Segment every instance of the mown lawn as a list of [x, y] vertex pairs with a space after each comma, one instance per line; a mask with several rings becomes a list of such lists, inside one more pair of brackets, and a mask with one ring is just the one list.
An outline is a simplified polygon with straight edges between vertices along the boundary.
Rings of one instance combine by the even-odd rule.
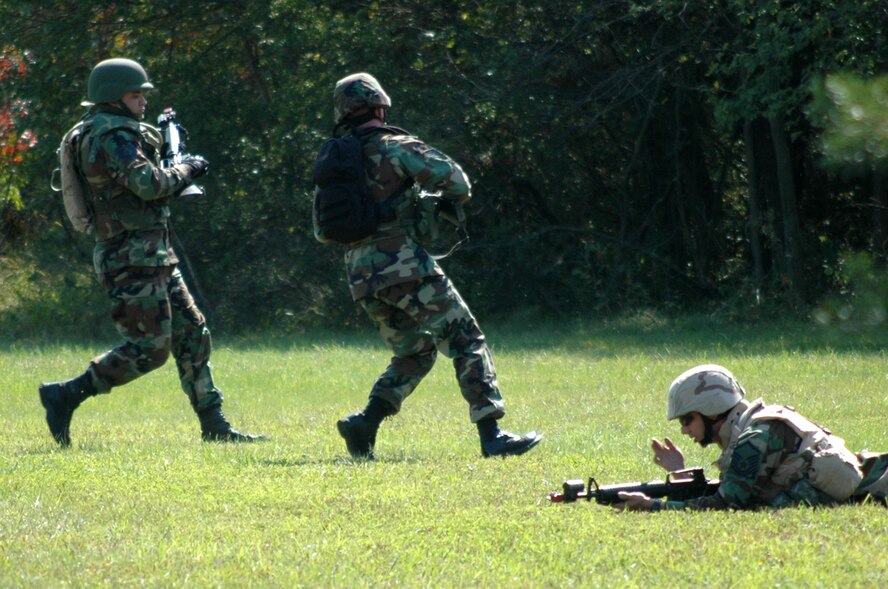
[[197, 425], [171, 365], [111, 394], [88, 401], [75, 413], [70, 450], [58, 450], [48, 435], [36, 391], [39, 382], [76, 375], [91, 357], [112, 343], [49, 345], [3, 343], [0, 356], [0, 587], [836, 587], [888, 587], [888, 509], [873, 505], [740, 513], [619, 513], [595, 504], [551, 505], [545, 497], [566, 479], [593, 476], [603, 483], [662, 478], [650, 459], [649, 438], [669, 434], [685, 449], [688, 463], [708, 466], [718, 452], [691, 447], [665, 419], [665, 391], [676, 374], [697, 363], [718, 362], [732, 369], [752, 395], [792, 405], [845, 438], [851, 449], [888, 450], [888, 333], [849, 334], [807, 325], [720, 327], [711, 322], [674, 324], [643, 319], [614, 326], [539, 328], [488, 328], [509, 413], [502, 425], [515, 430], [537, 429], [546, 435], [541, 445], [526, 456], [504, 460], [481, 458], [476, 433], [444, 357], [398, 416], [382, 425], [375, 462], [352, 462], [336, 432], [335, 420], [363, 406], [370, 386], [389, 358], [371, 332], [357, 337], [318, 334], [291, 341], [217, 340], [213, 367], [226, 396], [225, 411], [237, 428], [271, 435], [271, 441], [256, 445], [224, 446], [200, 443]]

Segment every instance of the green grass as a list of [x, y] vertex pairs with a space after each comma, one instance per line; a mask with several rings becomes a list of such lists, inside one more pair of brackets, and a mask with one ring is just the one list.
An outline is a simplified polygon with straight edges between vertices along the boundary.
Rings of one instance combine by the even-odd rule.
[[519, 431], [538, 429], [547, 436], [538, 448], [521, 458], [482, 460], [475, 431], [444, 357], [397, 417], [382, 424], [375, 463], [351, 462], [334, 427], [336, 419], [363, 406], [372, 381], [389, 359], [373, 335], [339, 337], [323, 334], [294, 341], [217, 341], [213, 367], [226, 396], [225, 410], [237, 428], [270, 434], [272, 442], [241, 447], [203, 444], [172, 364], [109, 395], [89, 400], [74, 414], [71, 449], [58, 450], [48, 435], [36, 392], [38, 382], [74, 376], [106, 345], [2, 345], [0, 358], [0, 587], [753, 587], [885, 587], [888, 583], [888, 510], [872, 505], [739, 513], [619, 513], [595, 504], [552, 505], [544, 497], [566, 479], [593, 476], [604, 483], [661, 478], [647, 447], [651, 436], [671, 435], [685, 450], [689, 464], [709, 465], [718, 452], [691, 447], [665, 419], [665, 389], [687, 366], [706, 361], [726, 364], [754, 396], [791, 404], [845, 438], [852, 449], [888, 450], [888, 371], [885, 352], [888, 333], [844, 334], [801, 325], [722, 329], [708, 321], [677, 326], [643, 318], [617, 325], [550, 330], [488, 329], [509, 411], [503, 426]]

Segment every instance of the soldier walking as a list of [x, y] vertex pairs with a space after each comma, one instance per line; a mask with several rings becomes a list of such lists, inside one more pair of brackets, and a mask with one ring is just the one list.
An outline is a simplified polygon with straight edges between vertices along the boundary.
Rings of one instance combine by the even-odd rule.
[[[396, 210], [396, 219], [383, 222], [370, 236], [346, 245], [345, 264], [352, 297], [374, 322], [393, 354], [389, 367], [374, 382], [366, 408], [338, 421], [337, 426], [351, 456], [372, 458], [378, 429], [382, 420], [399, 412], [403, 403], [433, 367], [439, 351], [452, 359], [463, 398], [468, 402], [470, 420], [477, 426], [483, 456], [520, 455], [537, 445], [542, 437], [533, 431], [521, 436], [499, 429], [498, 422], [506, 412], [498, 385], [493, 359], [481, 329], [460, 294], [418, 238], [411, 220], [419, 191], [440, 192], [441, 197], [460, 204], [470, 199], [470, 183], [460, 166], [449, 157], [402, 130], [385, 125], [391, 100], [374, 77], [363, 72], [339, 80], [334, 89], [334, 118], [337, 128], [357, 136], [362, 144], [367, 184], [374, 201]], [[323, 242], [331, 241], [325, 237], [315, 210], [314, 223], [316, 237]]]
[[70, 446], [70, 424], [74, 410], [86, 399], [125, 384], [163, 365], [171, 354], [175, 360], [182, 387], [199, 419], [203, 440], [221, 442], [248, 442], [264, 437], [242, 433], [232, 428], [221, 410], [223, 395], [214, 382], [210, 367], [211, 337], [205, 319], [185, 285], [170, 238], [169, 203], [182, 189], [207, 172], [208, 162], [200, 156], [190, 156], [178, 165], [164, 169], [159, 164], [162, 139], [158, 130], [142, 122], [147, 104], [145, 92], [153, 88], [143, 67], [130, 59], [107, 59], [93, 67], [88, 84], [89, 111], [83, 117], [84, 129], [75, 159], [85, 184], [87, 201], [93, 212], [95, 237], [94, 267], [111, 300], [111, 318], [125, 343], [93, 359], [83, 374], [67, 381], [40, 384], [39, 393], [52, 437], [63, 447]]

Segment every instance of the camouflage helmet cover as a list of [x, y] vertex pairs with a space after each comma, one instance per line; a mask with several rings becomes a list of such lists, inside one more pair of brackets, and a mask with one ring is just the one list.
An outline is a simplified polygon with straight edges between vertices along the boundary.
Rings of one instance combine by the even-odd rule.
[[697, 412], [705, 416], [713, 416], [722, 414], [732, 408], [746, 396], [745, 390], [730, 371], [722, 366], [713, 364], [704, 364], [687, 370], [674, 380], [668, 391], [667, 419], [672, 420], [692, 412]]
[[88, 100], [93, 103], [101, 103], [114, 102], [120, 99], [126, 92], [153, 89], [146, 72], [140, 64], [130, 59], [116, 58], [102, 61], [95, 66], [91, 72], [88, 83]]
[[380, 106], [391, 107], [391, 100], [377, 80], [371, 75], [367, 73], [356, 73], [343, 78], [337, 82], [334, 91], [334, 122], [338, 124], [351, 114], [365, 107], [375, 107]]

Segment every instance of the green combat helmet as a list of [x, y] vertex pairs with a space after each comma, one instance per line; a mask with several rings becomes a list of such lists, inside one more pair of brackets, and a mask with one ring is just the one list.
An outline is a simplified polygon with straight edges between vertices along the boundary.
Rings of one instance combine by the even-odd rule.
[[88, 100], [92, 103], [106, 103], [118, 101], [126, 92], [153, 89], [153, 85], [149, 82], [147, 74], [143, 67], [135, 61], [121, 58], [103, 60], [93, 68], [88, 81]]
[[667, 420], [672, 420], [696, 411], [704, 416], [719, 415], [732, 408], [746, 396], [745, 390], [729, 370], [721, 366], [713, 364], [703, 364], [687, 370], [674, 380], [668, 391]]
[[392, 105], [391, 100], [379, 83], [372, 75], [365, 73], [356, 73], [339, 80], [335, 86], [334, 95], [334, 121], [337, 125], [350, 115], [366, 107], [373, 108], [379, 106], [388, 107]]

